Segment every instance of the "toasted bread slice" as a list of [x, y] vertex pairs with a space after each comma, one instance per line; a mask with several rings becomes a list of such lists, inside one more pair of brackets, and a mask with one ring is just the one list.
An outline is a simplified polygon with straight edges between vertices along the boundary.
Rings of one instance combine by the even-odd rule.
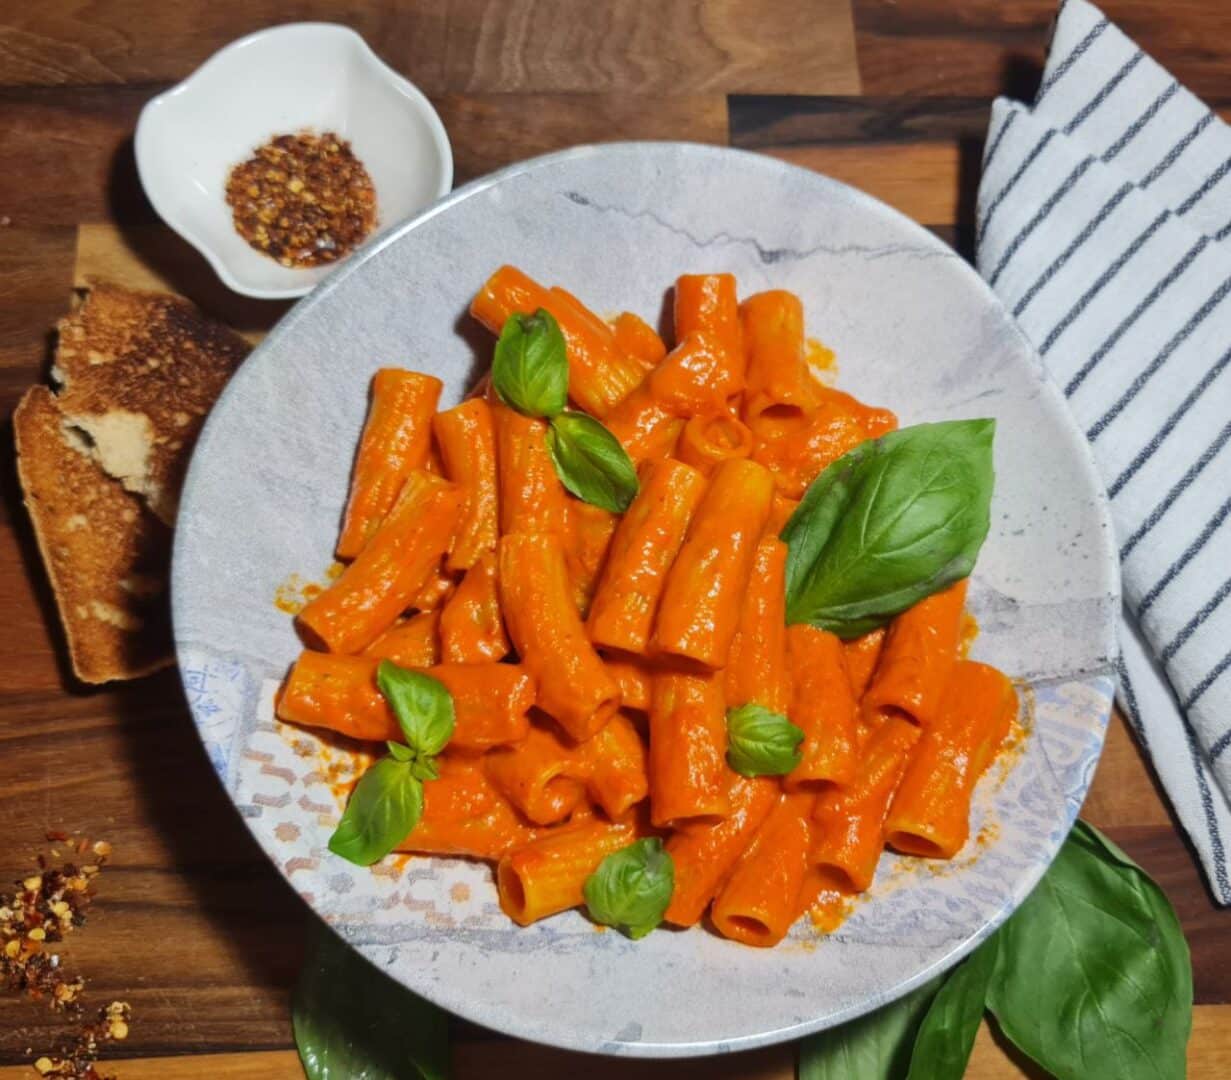
[[164, 522], [173, 525], [182, 481], [192, 449], [206, 415], [229, 377], [250, 350], [247, 342], [226, 327], [206, 319], [189, 301], [167, 294], [142, 292], [102, 283], [95, 285], [80, 308], [61, 321], [53, 378], [60, 386], [56, 404], [70, 426], [78, 429], [90, 453], [106, 473], [146, 500], [151, 510]]
[[14, 413], [19, 473], [38, 543], [53, 587], [77, 676], [90, 684], [135, 677], [167, 665], [172, 661], [167, 580], [172, 532], [117, 480], [105, 474], [66, 422], [50, 389], [38, 385], [27, 391]]

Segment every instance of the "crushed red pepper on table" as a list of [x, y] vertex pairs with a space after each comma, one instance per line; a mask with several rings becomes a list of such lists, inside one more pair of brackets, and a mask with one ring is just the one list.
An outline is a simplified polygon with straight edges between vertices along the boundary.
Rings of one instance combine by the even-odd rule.
[[[63, 832], [47, 833], [47, 841], [68, 846], [70, 852], [87, 860], [80, 866], [71, 860], [54, 867], [40, 854], [36, 869], [17, 881], [14, 893], [0, 893], [0, 974], [9, 988], [34, 1000], [46, 1000], [51, 1009], [79, 1022], [83, 1013], [82, 997], [85, 980], [62, 967], [60, 955], [49, 948], [83, 925], [93, 897], [93, 882], [111, 854], [111, 845], [104, 841], [74, 840]], [[32, 1064], [39, 1075], [73, 1080], [112, 1080], [97, 1071], [98, 1050], [103, 1042], [126, 1039], [132, 1012], [126, 1003], [116, 1001], [99, 1009], [95, 1020], [81, 1022], [72, 1043], [53, 1055], [42, 1055]], [[59, 858], [59, 848], [52, 848], [53, 857]]]
[[251, 246], [287, 267], [308, 268], [338, 261], [356, 247], [372, 232], [376, 217], [376, 193], [366, 169], [352, 151], [349, 143], [330, 131], [320, 135], [304, 132], [275, 136], [255, 151], [253, 157], [231, 169], [225, 192], [236, 230]]

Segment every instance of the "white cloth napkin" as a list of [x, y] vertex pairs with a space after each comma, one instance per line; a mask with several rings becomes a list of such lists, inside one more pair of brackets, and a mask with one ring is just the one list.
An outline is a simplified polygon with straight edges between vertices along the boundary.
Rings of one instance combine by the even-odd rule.
[[1059, 12], [1044, 76], [1033, 107], [1000, 98], [993, 107], [978, 203], [977, 267], [1038, 349], [1088, 439], [1108, 490], [1122, 560], [1124, 601], [1118, 698], [1204, 865], [1212, 890], [1222, 903], [1231, 903], [1226, 844], [1231, 843], [1231, 129], [1085, 0], [1066, 0]]

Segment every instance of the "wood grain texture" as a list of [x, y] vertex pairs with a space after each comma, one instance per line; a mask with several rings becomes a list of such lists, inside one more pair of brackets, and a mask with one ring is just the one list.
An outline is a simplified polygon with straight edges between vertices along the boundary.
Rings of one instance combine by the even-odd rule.
[[[453, 139], [458, 183], [533, 154], [602, 139], [678, 138], [743, 146], [798, 161], [880, 194], [970, 255], [973, 198], [990, 98], [1003, 91], [1027, 98], [1036, 81], [1056, 0], [852, 0], [783, 0], [612, 0], [594, 6], [559, 0], [237, 0], [189, 6], [134, 0], [11, 5], [0, 16], [0, 133], [7, 164], [0, 172], [0, 416], [45, 369], [50, 327], [69, 306], [72, 287], [92, 276], [176, 289], [255, 338], [286, 308], [227, 294], [195, 252], [159, 224], [137, 181], [130, 136], [141, 105], [231, 39], [272, 23], [319, 17], [353, 25], [390, 64], [431, 94]], [[200, 748], [173, 672], [125, 687], [85, 690], [67, 681], [54, 613], [16, 488], [7, 418], [0, 453], [0, 881], [25, 872], [46, 828], [66, 828], [110, 839], [116, 847], [89, 924], [68, 942], [67, 960], [89, 977], [91, 1001], [129, 1000], [136, 1016], [117, 1071], [124, 1080], [299, 1078], [301, 1071], [290, 1046], [287, 1000], [300, 966], [308, 911], [270, 866], [230, 806]], [[1197, 1001], [1189, 1076], [1201, 1080], [1231, 1076], [1231, 974], [1231, 917], [1214, 907], [1145, 761], [1120, 721], [1115, 719], [1084, 812], [1154, 874], [1177, 908], [1193, 953]], [[585, 1057], [512, 1041], [462, 1021], [453, 1022], [456, 1078], [586, 1076], [791, 1080], [795, 1071], [790, 1046], [695, 1062], [631, 1063]], [[1196, 91], [1224, 103], [1231, 100], [1231, 6], [1206, 0], [1105, 0], [1104, 9]], [[30, 1076], [26, 1047], [51, 1047], [64, 1030], [44, 1007], [0, 996], [0, 1080]], [[979, 1035], [968, 1075], [976, 1080], [1033, 1077], [986, 1027]]]
[[656, 97], [701, 92], [855, 93], [860, 89], [851, 14], [847, 0], [821, 0], [807, 4], [757, 4], [739, 0], [636, 0], [587, 6], [582, 18], [573, 0], [469, 0], [451, 5], [447, 81], [450, 89], [527, 93], [618, 91]]
[[743, 0], [621, 0], [580, 8], [574, 0], [412, 0], [396, 4], [362, 0], [225, 0], [195, 7], [190, 18], [175, 5], [152, 5], [142, 0], [105, 0], [87, 5], [33, 4], [9, 15], [0, 29], [0, 83], [18, 86], [124, 84], [178, 81], [234, 37], [274, 24], [313, 19], [346, 23], [360, 32], [387, 62], [428, 92], [623, 92], [657, 97], [702, 92], [753, 92], [852, 93], [860, 90], [850, 0], [817, 0], [808, 4], [750, 4]]
[[0, 169], [0, 209], [19, 227], [74, 225], [83, 221], [155, 222], [157, 218], [141, 190], [131, 146], [132, 132], [142, 105], [161, 87], [0, 89], [0, 141], [11, 160], [21, 160], [21, 169]]
[[990, 116], [990, 101], [981, 97], [906, 97], [898, 95], [821, 96], [799, 95], [736, 95], [728, 97], [731, 144], [748, 149], [818, 145], [850, 146], [887, 143], [898, 144], [927, 141], [984, 140]]
[[50, 331], [55, 321], [64, 311], [71, 284], [76, 229], [72, 227], [23, 228], [9, 226], [0, 228], [0, 407], [5, 423], [16, 400], [42, 367], [47, 357]]
[[681, 140], [726, 145], [728, 141], [728, 100], [720, 93], [681, 95], [660, 98], [650, 105], [641, 97], [607, 93], [447, 93], [433, 99], [453, 142], [456, 180], [459, 184], [526, 158], [580, 144], [620, 140]]
[[920, 223], [945, 225], [973, 219], [973, 197], [962, 188], [963, 156], [961, 147], [952, 143], [925, 142], [921, 143], [859, 146], [804, 146], [784, 148], [773, 147], [763, 150], [770, 156], [819, 172], [872, 194]]
[[982, 151], [990, 107], [986, 99], [970, 98], [833, 97], [739, 96], [730, 98], [730, 137], [732, 145], [757, 150], [820, 172], [869, 192], [922, 223], [937, 226], [973, 223]]
[[[112, 222], [128, 226], [158, 224], [157, 216], [141, 191], [132, 146], [132, 131], [143, 106], [162, 86], [0, 89], [0, 139], [9, 157], [23, 161], [21, 170], [0, 170], [0, 209], [16, 227], [73, 226], [80, 222]], [[723, 93], [676, 95], [648, 105], [644, 98], [606, 94], [543, 93], [539, 94], [446, 93], [434, 99], [453, 145], [457, 185], [533, 155], [588, 142], [647, 139], [676, 139], [723, 144], [727, 143], [727, 106]]]
[[179, 236], [161, 225], [118, 226], [110, 224], [88, 224], [78, 228], [72, 286], [82, 290], [97, 281], [122, 282], [132, 288], [169, 291], [189, 297], [205, 312], [243, 334], [250, 341], [258, 341], [292, 307], [292, 302], [257, 300], [239, 295], [226, 288], [198, 252]]
[[[1192, 1036], [1188, 1048], [1187, 1080], [1224, 1080], [1231, 1072], [1231, 1007], [1223, 1005], [1197, 1006], [1194, 1011]], [[1034, 1066], [985, 1020], [977, 1036], [964, 1080], [1048, 1080], [1048, 1074]]]
[[[1113, 829], [1120, 826], [1173, 826], [1174, 822], [1157, 779], [1140, 748], [1131, 735], [1120, 712], [1116, 710], [1111, 718], [1099, 764], [1081, 812], [1083, 819], [1101, 829]], [[1146, 782], [1124, 783], [1130, 776]]]
[[115, 85], [170, 82], [184, 77], [211, 54], [236, 38], [274, 24], [299, 21], [334, 21], [353, 26], [390, 63], [428, 91], [443, 90], [448, 20], [455, 5], [431, 0], [406, 0], [397, 4], [350, 0], [223, 0], [185, 8], [175, 4], [154, 4], [141, 0], [104, 0], [100, 2], [9, 5], [0, 28], [0, 82], [18, 86]]
[[[142, 1053], [287, 1045], [287, 996], [301, 963], [306, 909], [260, 852], [219, 785], [199, 743], [174, 671], [114, 689], [63, 692], [55, 659], [28, 615], [33, 643], [20, 654], [22, 629], [7, 624], [35, 606], [27, 598], [16, 604], [5, 597], [3, 651], [9, 676], [0, 692], [0, 761], [21, 763], [0, 788], [0, 818], [6, 825], [0, 850], [0, 880], [10, 881], [29, 871], [46, 830], [57, 829], [111, 841], [115, 856], [98, 881], [98, 900], [86, 926], [67, 940], [67, 962], [88, 977], [90, 1001], [128, 1000], [137, 1016], [131, 1052]], [[10, 1061], [27, 1045], [51, 1045], [62, 1027], [45, 1005], [0, 996], [0, 1060]], [[2, 551], [12, 552], [13, 536], [6, 531]]]
[[[592, 1080], [658, 1080], [795, 1080], [795, 1052], [788, 1046], [698, 1061], [630, 1062], [571, 1054], [529, 1044], [504, 1041], [478, 1045], [464, 1043], [455, 1045], [452, 1062], [452, 1080], [487, 1080], [498, 1075], [502, 1080], [560, 1080], [583, 1075]], [[186, 1057], [110, 1058], [107, 1064], [125, 1080], [198, 1080], [206, 1076], [220, 1080], [301, 1080], [303, 1071], [293, 1049]], [[1188, 1080], [1224, 1080], [1231, 1071], [1231, 1006], [1198, 1006], [1194, 1011], [1193, 1032], [1189, 1047]], [[985, 1019], [975, 1040], [965, 1080], [1045, 1080], [1046, 1075], [1015, 1050]], [[0, 1080], [28, 1080], [33, 1075], [27, 1065], [0, 1066]]]
[[[1055, 0], [963, 0], [958, 4], [945, 0], [853, 0], [859, 57], [864, 93], [971, 95], [989, 98], [1004, 92], [1023, 99], [1036, 89], [1056, 8]], [[1231, 33], [1231, 5], [1203, 0], [1101, 0], [1100, 9], [1196, 94], [1205, 98], [1225, 98], [1229, 92], [1225, 43]]]
[[[762, 152], [820, 172], [876, 195], [921, 223], [942, 229], [958, 228], [959, 235], [944, 234], [964, 256], [973, 257], [972, 235], [966, 231], [973, 226], [985, 137], [990, 116], [990, 100], [981, 97], [874, 95], [857, 96], [731, 95], [729, 102], [729, 137], [732, 146]], [[1231, 115], [1231, 108], [1215, 102], [1214, 109], [1225, 117]]]

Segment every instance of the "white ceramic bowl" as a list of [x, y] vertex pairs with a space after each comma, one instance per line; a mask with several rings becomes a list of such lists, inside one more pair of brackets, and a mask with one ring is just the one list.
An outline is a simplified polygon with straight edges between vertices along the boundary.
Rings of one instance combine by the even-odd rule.
[[138, 170], [148, 197], [163, 220], [203, 254], [229, 288], [252, 297], [278, 299], [305, 295], [341, 262], [314, 268], [287, 268], [252, 248], [235, 230], [224, 194], [228, 172], [272, 136], [304, 130], [333, 131], [348, 141], [370, 175], [377, 194], [377, 230], [397, 224], [450, 190], [453, 176], [452, 152], [444, 127], [430, 102], [415, 86], [382, 62], [358, 34], [342, 25], [297, 22], [253, 33], [223, 48], [180, 84], [150, 101], [141, 113], [134, 140]]
[[[1038, 881], [1068, 832], [1094, 772], [1110, 707], [1119, 605], [1117, 560], [1106, 502], [1085, 440], [1028, 342], [974, 270], [926, 230], [843, 184], [766, 157], [725, 149], [666, 143], [585, 147], [520, 164], [462, 189], [366, 250], [285, 318], [233, 377], [203, 431], [187, 478], [174, 541], [173, 608], [179, 663], [191, 709], [211, 759], [248, 826], [294, 888], [348, 941], [397, 980], [457, 1014], [518, 1036], [582, 1050], [649, 1057], [717, 1053], [800, 1036], [868, 1012], [952, 965], [999, 925]], [[997, 419], [992, 525], [972, 579], [969, 603], [982, 628], [972, 654], [1020, 679], [1026, 738], [978, 787], [968, 850], [944, 865], [885, 855], [870, 895], [835, 934], [822, 938], [804, 918], [777, 948], [760, 951], [722, 939], [705, 929], [660, 930], [635, 943], [570, 911], [522, 930], [500, 912], [489, 868], [462, 859], [422, 858], [359, 869], [325, 847], [341, 811], [330, 769], [320, 767], [316, 735], [275, 721], [272, 695], [300, 647], [289, 617], [273, 600], [290, 573], [325, 580], [374, 371], [387, 364], [430, 370], [444, 381], [443, 405], [454, 404], [491, 361], [492, 338], [472, 331], [467, 305], [494, 267], [512, 259], [540, 281], [565, 285], [599, 312], [630, 310], [655, 320], [675, 277], [682, 272], [733, 271], [744, 295], [768, 288], [791, 289], [803, 298], [808, 329], [837, 351], [841, 388], [897, 411], [903, 424], [980, 416]]]

